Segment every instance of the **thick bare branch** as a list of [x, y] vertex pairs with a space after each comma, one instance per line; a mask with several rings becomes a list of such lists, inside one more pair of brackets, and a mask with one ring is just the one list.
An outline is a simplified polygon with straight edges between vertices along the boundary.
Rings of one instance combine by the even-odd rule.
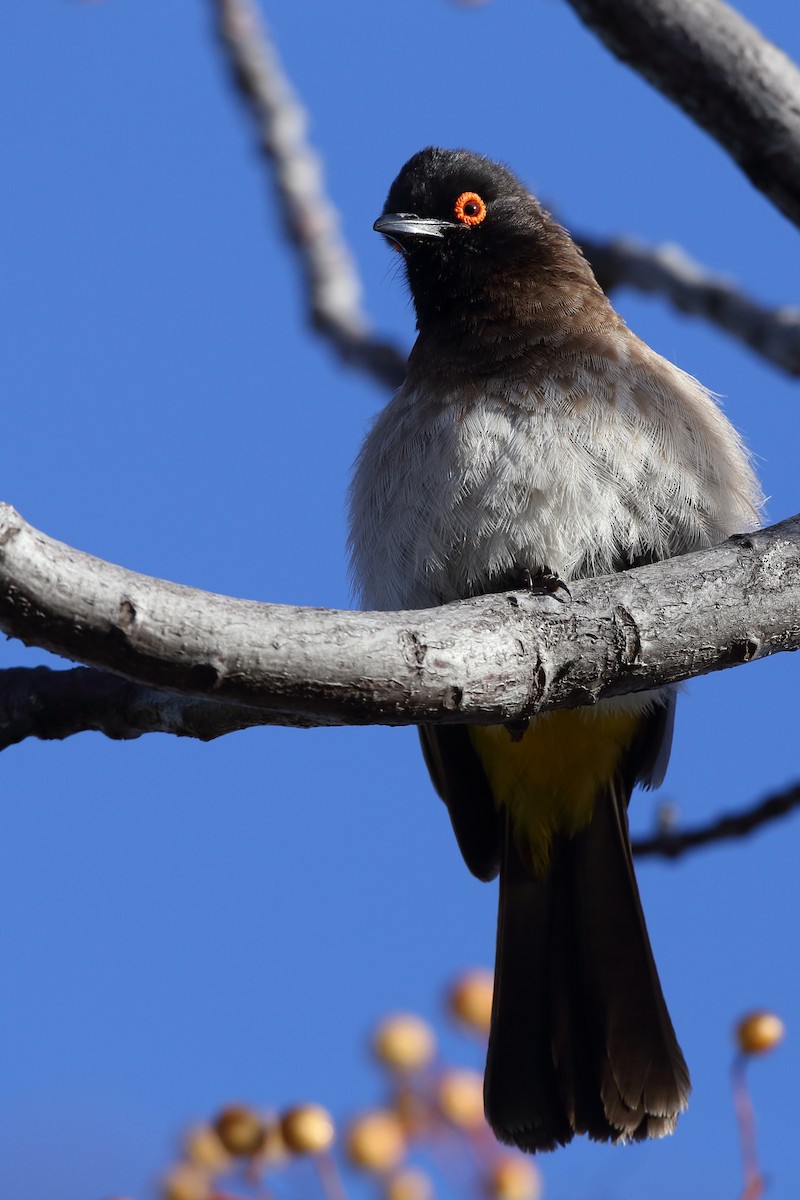
[[573, 582], [571, 600], [520, 593], [482, 597], [435, 609], [401, 613], [357, 613], [266, 605], [219, 596], [138, 575], [67, 547], [34, 530], [7, 504], [0, 506], [0, 628], [12, 636], [147, 685], [254, 707], [280, 724], [335, 724], [505, 721], [547, 708], [591, 704], [599, 699], [673, 682], [800, 646], [800, 518], [728, 542], [717, 548], [616, 575]]
[[713, 843], [745, 837], [755, 829], [776, 819], [787, 815], [800, 805], [800, 783], [795, 785], [735, 814], [727, 814], [703, 826], [685, 830], [675, 829], [662, 831], [650, 837], [636, 839], [632, 842], [634, 854], [638, 857], [659, 857], [677, 858], [689, 851]]
[[374, 337], [361, 304], [361, 286], [358, 272], [340, 231], [338, 213], [325, 194], [322, 161], [307, 142], [307, 114], [296, 97], [253, 0], [212, 0], [217, 13], [219, 34], [238, 89], [256, 123], [262, 148], [270, 164], [287, 231], [296, 248], [304, 275], [312, 325], [330, 341], [342, 359], [367, 371], [386, 387], [397, 388], [405, 376], [405, 355], [391, 344]]
[[726, 149], [753, 183], [794, 223], [800, 226], [800, 69], [744, 18], [720, 0], [568, 0], [577, 13], [615, 55], [635, 69], [688, 114]]
[[628, 237], [604, 241], [585, 235], [576, 236], [602, 287], [609, 293], [619, 286], [630, 286], [642, 292], [662, 295], [682, 312], [700, 316], [729, 333], [776, 366], [794, 376], [800, 375], [800, 307], [767, 308], [744, 295], [730, 279], [712, 274], [692, 259], [678, 246], [670, 244], [652, 247]]

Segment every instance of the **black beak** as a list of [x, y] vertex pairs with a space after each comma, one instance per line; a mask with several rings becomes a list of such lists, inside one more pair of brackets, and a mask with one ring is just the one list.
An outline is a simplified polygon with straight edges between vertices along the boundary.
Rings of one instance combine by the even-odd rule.
[[381, 216], [374, 224], [373, 229], [387, 237], [402, 244], [404, 240], [420, 238], [443, 237], [447, 229], [454, 223], [434, 218], [423, 218], [414, 214], [398, 213], [388, 213]]

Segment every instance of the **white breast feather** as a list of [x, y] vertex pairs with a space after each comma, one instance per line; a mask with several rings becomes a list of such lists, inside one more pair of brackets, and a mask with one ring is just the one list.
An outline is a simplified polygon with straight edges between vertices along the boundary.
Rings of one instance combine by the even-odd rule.
[[564, 579], [610, 572], [618, 562], [649, 553], [658, 559], [712, 544], [758, 525], [761, 496], [743, 444], [706, 389], [633, 338], [640, 351], [633, 362], [576, 370], [566, 395], [563, 381], [544, 383], [535, 395], [526, 384], [484, 380], [472, 394], [429, 395], [403, 387], [377, 418], [358, 457], [350, 493], [350, 546], [353, 578], [365, 607], [377, 609], [424, 608], [486, 590], [491, 579], [522, 565], [534, 571], [546, 565]]

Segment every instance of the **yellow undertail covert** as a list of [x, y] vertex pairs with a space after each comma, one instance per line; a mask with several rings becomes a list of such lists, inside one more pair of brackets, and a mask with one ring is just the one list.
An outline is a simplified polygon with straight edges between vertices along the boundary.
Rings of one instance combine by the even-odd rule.
[[505, 726], [471, 727], [470, 738], [488, 779], [496, 804], [510, 808], [516, 838], [523, 849], [527, 844], [536, 874], [545, 875], [549, 869], [552, 837], [560, 833], [570, 837], [589, 824], [597, 794], [611, 782], [633, 740], [642, 717], [641, 713], [621, 711], [602, 713], [594, 709], [560, 710], [533, 718], [520, 740], [514, 741]]

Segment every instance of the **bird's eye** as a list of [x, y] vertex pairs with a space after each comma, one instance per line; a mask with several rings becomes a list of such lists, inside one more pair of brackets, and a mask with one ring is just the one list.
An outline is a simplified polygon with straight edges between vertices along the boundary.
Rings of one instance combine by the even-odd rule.
[[472, 226], [480, 224], [487, 215], [487, 207], [481, 196], [474, 192], [463, 192], [455, 202], [454, 212], [457, 219], [465, 225]]

